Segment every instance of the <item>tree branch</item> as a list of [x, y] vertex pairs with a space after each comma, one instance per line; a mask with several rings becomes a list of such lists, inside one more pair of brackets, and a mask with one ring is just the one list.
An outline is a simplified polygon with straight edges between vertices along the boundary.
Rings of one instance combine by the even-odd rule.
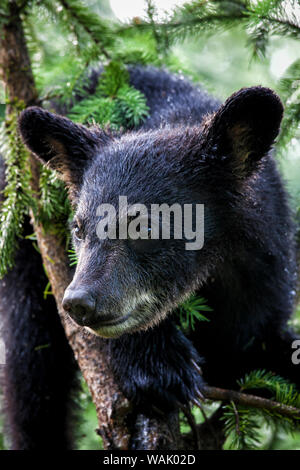
[[260, 397], [254, 395], [243, 393], [231, 390], [222, 389], [217, 387], [205, 386], [203, 391], [205, 398], [210, 400], [217, 401], [234, 402], [235, 404], [261, 409], [267, 410], [274, 413], [278, 413], [283, 416], [288, 417], [294, 419], [300, 419], [300, 409], [271, 400]]
[[110, 55], [109, 54], [104, 47], [102, 43], [89, 26], [86, 22], [82, 21], [82, 18], [78, 14], [74, 8], [69, 4], [67, 0], [59, 0], [59, 1], [65, 10], [69, 12], [69, 13], [74, 19], [89, 35], [94, 42], [98, 46], [101, 51], [101, 53], [107, 58], [105, 59], [110, 59]]

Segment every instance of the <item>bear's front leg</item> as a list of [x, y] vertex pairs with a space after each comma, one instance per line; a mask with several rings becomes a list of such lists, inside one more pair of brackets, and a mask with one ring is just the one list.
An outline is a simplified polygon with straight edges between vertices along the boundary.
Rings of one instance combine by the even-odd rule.
[[150, 330], [120, 337], [109, 342], [111, 364], [115, 378], [125, 396], [144, 411], [150, 411], [156, 408], [165, 411], [172, 411], [181, 405], [188, 406], [190, 402], [195, 402], [203, 397], [201, 391], [204, 384], [201, 374], [200, 366], [202, 361], [192, 344], [175, 325], [172, 321], [166, 320], [158, 326]]

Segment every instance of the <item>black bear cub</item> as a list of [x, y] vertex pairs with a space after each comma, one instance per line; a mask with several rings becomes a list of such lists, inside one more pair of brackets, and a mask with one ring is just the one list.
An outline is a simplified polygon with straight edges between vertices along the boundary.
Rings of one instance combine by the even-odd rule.
[[[287, 322], [292, 313], [296, 279], [294, 229], [286, 195], [271, 150], [279, 131], [283, 112], [281, 101], [273, 91], [259, 86], [240, 90], [231, 96], [223, 105], [182, 78], [154, 68], [133, 67], [130, 71], [131, 83], [145, 94], [151, 114], [139, 128], [115, 135], [95, 127], [89, 128], [74, 123], [66, 118], [35, 107], [26, 109], [20, 117], [20, 132], [27, 147], [44, 163], [57, 170], [68, 186], [75, 211], [72, 231], [78, 259], [75, 275], [64, 296], [63, 306], [76, 323], [107, 339], [114, 375], [125, 395], [150, 413], [153, 407], [172, 410], [198, 399], [204, 383], [226, 387], [235, 387], [237, 379], [252, 369], [268, 369], [285, 377], [300, 386], [300, 366], [292, 363], [292, 343], [296, 336], [288, 329]], [[150, 210], [151, 205], [202, 205], [204, 209], [204, 242], [201, 249], [187, 249], [186, 238], [152, 239], [150, 226], [148, 238], [125, 237], [99, 238], [96, 230], [100, 220], [98, 209], [104, 203], [119, 209], [119, 196], [126, 196], [129, 205], [142, 204]], [[206, 313], [209, 322], [199, 322], [186, 336], [178, 327], [176, 310], [181, 302], [193, 294], [204, 297], [212, 310]]]

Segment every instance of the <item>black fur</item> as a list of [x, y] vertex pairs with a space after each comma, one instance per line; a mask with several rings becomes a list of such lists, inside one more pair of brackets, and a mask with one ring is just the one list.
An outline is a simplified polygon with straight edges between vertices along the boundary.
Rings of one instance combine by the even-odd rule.
[[[278, 133], [283, 110], [279, 98], [269, 89], [258, 87], [240, 90], [221, 107], [217, 101], [182, 78], [154, 68], [130, 68], [131, 83], [146, 95], [151, 114], [149, 118], [138, 128], [114, 137], [102, 131], [76, 126], [66, 119], [37, 108], [25, 109], [20, 120], [20, 131], [26, 144], [41, 160], [58, 169], [71, 188], [71, 196], [76, 207], [74, 240], [79, 257], [75, 276], [65, 295], [64, 306], [76, 321], [101, 335], [114, 338], [108, 341], [113, 371], [124, 393], [144, 409], [151, 411], [153, 407], [172, 410], [180, 403], [186, 405], [200, 394], [204, 380], [213, 385], [236, 386], [236, 380], [252, 369], [266, 368], [289, 378], [299, 386], [299, 367], [291, 363], [293, 333], [288, 331], [287, 322], [292, 313], [296, 274], [294, 231], [285, 191], [270, 150]], [[205, 205], [205, 244], [201, 251], [185, 251], [185, 241], [99, 240], [96, 234], [96, 211], [99, 204], [105, 202], [118, 206], [118, 195], [126, 195], [129, 203], [201, 203]], [[203, 295], [213, 310], [209, 315], [210, 322], [200, 322], [187, 338], [175, 325], [175, 312], [179, 302], [193, 292]], [[112, 327], [103, 323], [124, 319], [122, 324]], [[198, 372], [199, 364], [203, 370], [203, 379]]]
[[[15, 261], [15, 267], [0, 282], [0, 313], [6, 347], [6, 364], [4, 368], [4, 403], [6, 420], [5, 429], [8, 434], [11, 448], [15, 450], [60, 449], [71, 449], [74, 445], [73, 436], [75, 431], [71, 428], [76, 405], [72, 399], [73, 393], [78, 386], [76, 375], [77, 367], [58, 315], [54, 299], [50, 295], [44, 300], [43, 293], [48, 281], [45, 275], [40, 256], [30, 240], [21, 239]], [[1, 185], [3, 189], [5, 175], [3, 163], [0, 159]], [[24, 229], [24, 236], [33, 232], [28, 220]]]

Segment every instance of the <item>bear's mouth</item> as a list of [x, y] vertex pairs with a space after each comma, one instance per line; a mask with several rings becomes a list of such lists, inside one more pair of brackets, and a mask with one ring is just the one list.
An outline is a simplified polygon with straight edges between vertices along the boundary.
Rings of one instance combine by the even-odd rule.
[[126, 321], [130, 317], [131, 313], [130, 311], [128, 314], [122, 316], [116, 317], [108, 317], [91, 324], [87, 325], [85, 325], [85, 327], [96, 332], [102, 328], [105, 327], [115, 326], [120, 324]]
[[93, 321], [83, 326], [91, 333], [104, 338], [117, 338], [125, 334], [134, 333], [138, 331], [145, 330], [156, 324], [165, 316], [167, 312], [162, 312], [160, 308], [153, 309], [154, 303], [153, 298], [148, 293], [143, 296], [140, 295], [138, 301], [127, 302], [130, 304], [123, 310], [124, 314], [115, 315], [104, 315], [100, 313], [94, 317]]

